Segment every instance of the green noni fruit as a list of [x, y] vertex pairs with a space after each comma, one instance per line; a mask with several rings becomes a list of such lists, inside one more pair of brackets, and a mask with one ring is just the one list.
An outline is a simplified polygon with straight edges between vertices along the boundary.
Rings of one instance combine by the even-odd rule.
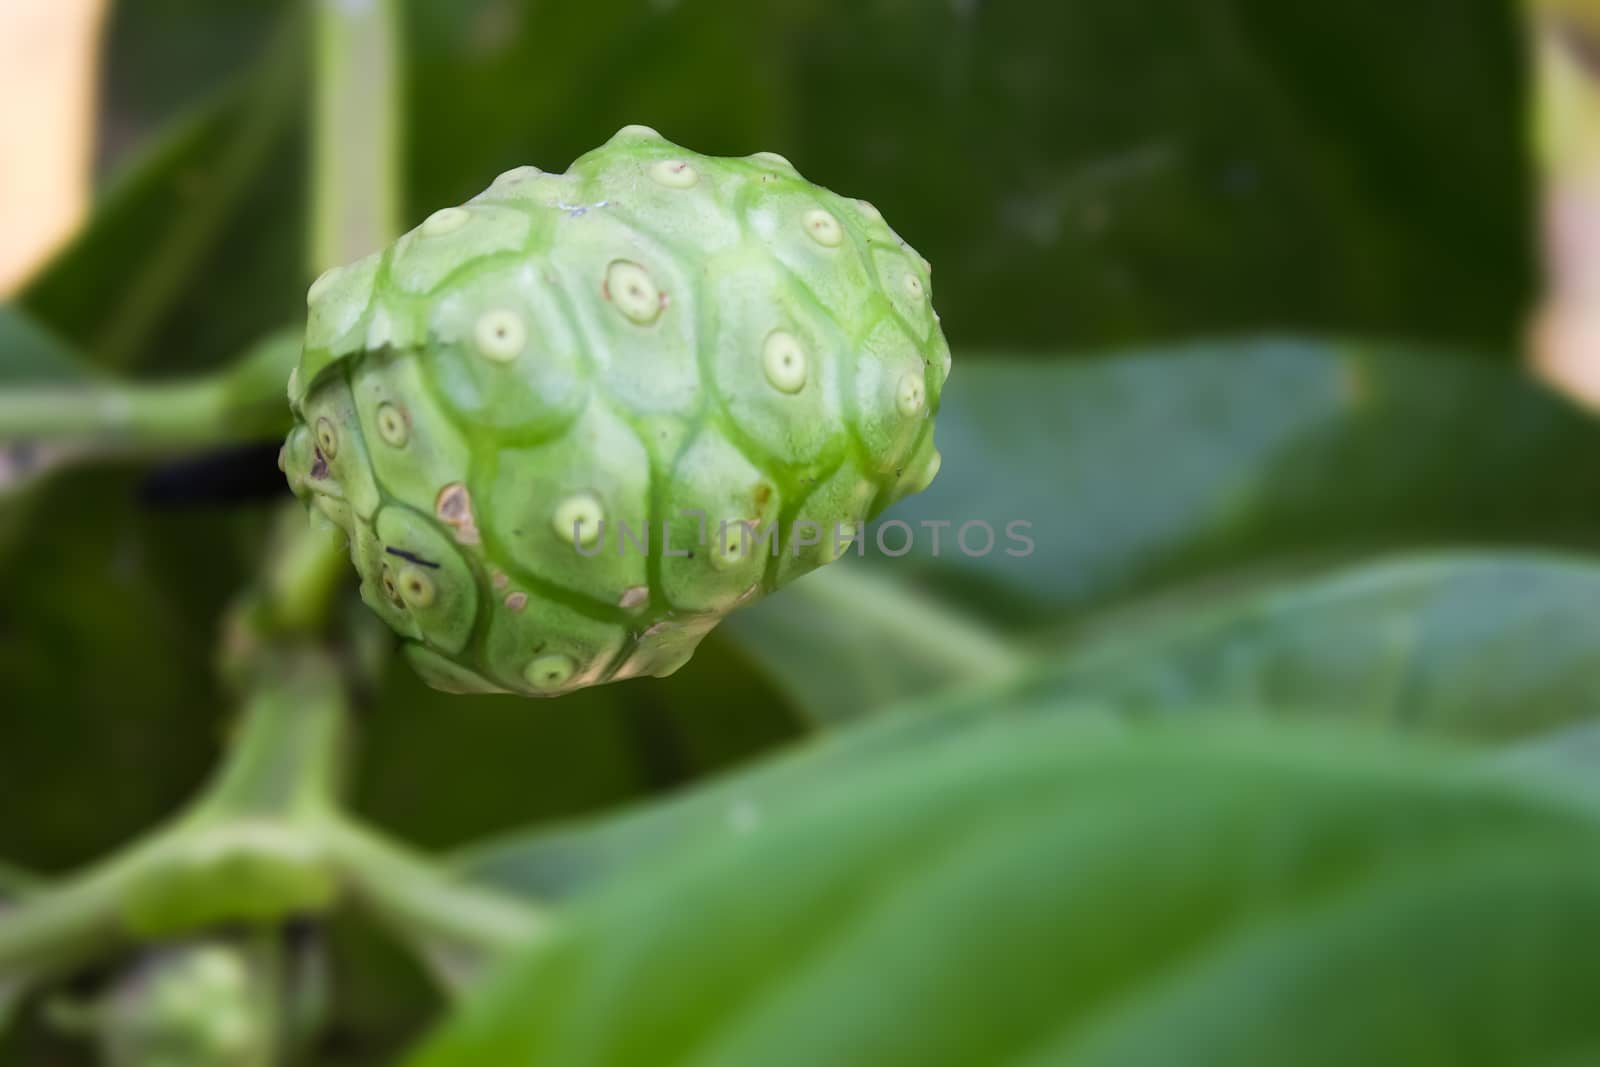
[[650, 129], [632, 125], [558, 175], [525, 166], [506, 173], [464, 206], [442, 208], [387, 249], [324, 275], [311, 286], [304, 353], [288, 389], [297, 421], [281, 459], [295, 492], [347, 532], [365, 601], [406, 639], [407, 655], [430, 684], [453, 691], [508, 691], [547, 696], [606, 681], [676, 670], [722, 616], [847, 551], [880, 509], [930, 483], [939, 466], [932, 426], [951, 357], [930, 302], [929, 265], [868, 205], [808, 183], [779, 155], [713, 159], [678, 148]]

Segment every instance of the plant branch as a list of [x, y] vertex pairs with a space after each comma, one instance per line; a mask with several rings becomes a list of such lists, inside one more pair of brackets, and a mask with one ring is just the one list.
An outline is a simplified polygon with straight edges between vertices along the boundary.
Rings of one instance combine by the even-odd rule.
[[442, 984], [454, 993], [464, 992], [487, 966], [547, 930], [550, 919], [524, 900], [467, 883], [440, 865], [402, 848], [349, 821], [333, 819], [322, 828], [322, 842], [347, 888], [400, 935], [409, 940], [432, 967]]
[[346, 536], [337, 526], [314, 513], [308, 518], [302, 505], [296, 502], [285, 504], [281, 524], [293, 532], [274, 554], [263, 575], [265, 599], [273, 631], [315, 634], [324, 627], [334, 600], [347, 581], [350, 571]]
[[317, 88], [314, 117], [312, 257], [316, 273], [358, 258], [384, 246], [398, 232], [401, 207], [398, 18], [394, 0], [315, 0], [315, 35]]
[[342, 773], [348, 710], [338, 666], [324, 653], [310, 648], [291, 648], [272, 655], [261, 665], [260, 680], [243, 709], [243, 719], [226, 761], [195, 810], [196, 820], [227, 817], [307, 819], [331, 809], [336, 801]]
[[285, 384], [299, 352], [299, 338], [282, 332], [263, 339], [228, 366], [211, 374], [164, 383], [140, 383], [108, 378], [79, 383], [16, 386], [0, 391], [0, 441], [49, 442], [68, 446], [77, 454], [157, 454], [278, 436], [288, 429], [289, 416], [285, 403]]
[[[0, 911], [0, 982], [31, 982], [77, 965], [129, 940], [128, 907], [150, 885], [163, 884], [177, 872], [197, 883], [211, 876], [202, 862], [205, 855], [219, 855], [218, 842], [232, 842], [234, 858], [250, 850], [259, 839], [269, 846], [259, 859], [264, 866], [275, 862], [270, 841], [252, 835], [253, 828], [280, 826], [279, 840], [303, 836], [314, 853], [316, 829], [333, 803], [340, 769], [346, 711], [336, 665], [323, 653], [307, 647], [278, 655], [271, 669], [261, 671], [243, 709], [244, 719], [222, 769], [196, 805], [165, 828], [76, 877], [50, 882], [44, 891], [26, 894], [14, 907]], [[234, 888], [228, 862], [219, 862], [215, 875], [219, 898]], [[234, 825], [245, 827], [234, 839], [229, 836]]]

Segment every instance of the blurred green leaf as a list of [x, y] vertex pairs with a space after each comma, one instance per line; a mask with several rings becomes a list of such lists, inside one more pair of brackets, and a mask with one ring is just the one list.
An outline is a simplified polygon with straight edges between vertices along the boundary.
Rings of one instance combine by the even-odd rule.
[[43, 327], [24, 310], [12, 304], [0, 305], [0, 387], [28, 383], [56, 383], [80, 380], [89, 374], [89, 370], [72, 346]]
[[[528, 162], [556, 170], [627, 122], [647, 123], [688, 147], [717, 154], [780, 151], [814, 181], [876, 203], [896, 228], [935, 264], [936, 300], [956, 344], [1048, 346], [1057, 352], [1246, 329], [1281, 328], [1463, 340], [1504, 352], [1519, 332], [1534, 280], [1516, 9], [1497, 0], [1424, 0], [1399, 7], [1376, 0], [1288, 9], [1265, 0], [1190, 5], [1154, 0], [986, 3], [981, 0], [784, 0], [620, 0], [602, 5], [548, 5], [526, 0], [410, 0], [412, 219], [476, 193], [498, 172]], [[1427, 42], [1428, 84], [1416, 79], [1417, 42]]]
[[[1600, 423], [1512, 368], [1455, 360], [1444, 354], [1380, 346], [1265, 340], [1187, 346], [1084, 364], [959, 358], [939, 414], [940, 474], [928, 490], [896, 506], [891, 516], [912, 523], [950, 521], [937, 561], [925, 530], [914, 555], [883, 564], [939, 582], [1002, 622], [1049, 619], [1198, 578], [1267, 570], [1410, 546], [1591, 545], [1600, 537], [1600, 465], [1584, 459], [1600, 454]], [[961, 524], [981, 519], [998, 535], [994, 551], [971, 556], [952, 542]], [[1016, 519], [1031, 523], [1032, 554], [1005, 532]]]
[[1586, 721], [1533, 737], [1508, 747], [1501, 753], [1500, 762], [1514, 772], [1530, 779], [1557, 784], [1587, 793], [1600, 802], [1600, 721]]
[[[1533, 267], [1515, 11], [1494, 0], [1424, 0], [1400, 10], [1376, 1], [1289, 12], [1257, 0], [1193, 7], [1138, 0], [1111, 8], [1081, 0], [1051, 5], [821, 0], [764, 5], [730, 0], [624, 0], [599, 6], [539, 5], [530, 0], [410, 0], [406, 5], [408, 223], [481, 190], [498, 172], [525, 162], [559, 168], [627, 122], [647, 122], [695, 149], [734, 154], [776, 149], [824, 184], [872, 200], [937, 267], [938, 302], [957, 344], [1045, 346], [1070, 355], [1105, 345], [1265, 327], [1430, 337], [1507, 350], [1531, 298]], [[120, 159], [130, 139], [187, 104], [189, 121], [117, 183], [88, 235], [29, 289], [29, 302], [52, 326], [109, 353], [189, 366], [299, 314], [306, 275], [303, 122], [296, 106], [300, 54], [274, 67], [270, 20], [298, 5], [259, 0], [226, 6], [162, 0], [119, 7], [109, 35], [107, 153]], [[1427, 85], [1414, 78], [1415, 40], [1429, 41]], [[227, 73], [259, 68], [232, 86]]]
[[[125, 366], [150, 350], [160, 352], [162, 367], [196, 366], [235, 350], [273, 326], [303, 314], [298, 288], [284, 283], [306, 272], [303, 254], [285, 271], [280, 249], [301, 247], [303, 225], [295, 212], [304, 199], [290, 135], [304, 126], [297, 111], [305, 69], [303, 22], [291, 6], [269, 38], [262, 56], [237, 83], [195, 104], [128, 164], [101, 198], [88, 225], [27, 287], [20, 298], [29, 312], [108, 366]], [[279, 278], [276, 284], [260, 284], [264, 272]]]
[[1104, 736], [1048, 720], [974, 742], [969, 739], [832, 782], [801, 807], [664, 864], [577, 911], [550, 940], [533, 948], [412, 1062], [433, 1067], [461, 1064], [960, 1064], [1006, 1062], [1397, 1065], [1549, 1063], [1600, 1041], [1590, 993], [1600, 979], [1600, 959], [1572, 948], [1600, 936], [1600, 830], [1595, 811], [1413, 751], [1359, 747], [1330, 736], [1248, 730]]
[[551, 831], [535, 831], [468, 850], [459, 862], [472, 876], [536, 897], [569, 895], [632, 877], [655, 858], [737, 835], [755, 813], [789, 810], [857, 768], [930, 744], [1006, 730], [1017, 717], [1064, 715], [1115, 723], [1164, 716], [1208, 716], [1221, 708], [1261, 715], [1336, 719], [1347, 727], [1491, 740], [1534, 737], [1600, 716], [1600, 563], [1539, 555], [1484, 555], [1395, 560], [1211, 599], [1191, 599], [1132, 614], [1074, 639], [1055, 638], [1033, 668], [1017, 680], [968, 688], [905, 705], [781, 757], [648, 807]]
[[103, 39], [101, 166], [114, 168], [142, 137], [184, 114], [197, 100], [206, 99], [236, 83], [240, 71], [249, 68], [289, 7], [304, 0], [231, 0], [226, 5], [203, 0], [134, 0], [110, 5]]
[[1600, 716], [1600, 560], [1538, 554], [1456, 554], [1384, 560], [1309, 578], [1227, 593], [1200, 593], [1103, 621], [1066, 642], [1066, 654], [991, 698], [1016, 705], [1078, 699], [1111, 704], [1127, 715], [1165, 715], [1217, 707], [1275, 715], [1334, 718], [1379, 729], [1488, 740], [1527, 738]]

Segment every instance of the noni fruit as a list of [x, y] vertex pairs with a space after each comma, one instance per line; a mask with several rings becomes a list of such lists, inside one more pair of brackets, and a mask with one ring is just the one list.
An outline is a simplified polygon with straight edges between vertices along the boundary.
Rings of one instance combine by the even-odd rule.
[[296, 421], [281, 460], [294, 491], [347, 532], [365, 601], [406, 639], [407, 655], [430, 684], [457, 692], [511, 691], [548, 696], [611, 680], [675, 671], [722, 616], [847, 551], [881, 508], [928, 485], [939, 467], [932, 426], [951, 358], [930, 301], [929, 265], [889, 228], [876, 208], [809, 183], [780, 155], [709, 158], [671, 144], [651, 129], [632, 125], [558, 175], [525, 166], [503, 174], [471, 202], [437, 211], [387, 249], [324, 275], [311, 286], [304, 352], [288, 388]]

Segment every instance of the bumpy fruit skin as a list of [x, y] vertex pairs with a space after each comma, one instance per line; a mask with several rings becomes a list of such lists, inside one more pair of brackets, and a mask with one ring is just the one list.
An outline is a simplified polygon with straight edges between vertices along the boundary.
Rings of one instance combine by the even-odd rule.
[[288, 390], [297, 421], [281, 460], [295, 492], [347, 532], [365, 601], [406, 640], [407, 654], [429, 684], [455, 692], [513, 691], [543, 697], [626, 677], [672, 673], [725, 614], [847, 551], [850, 532], [893, 502], [928, 485], [938, 468], [932, 427], [951, 358], [930, 301], [929, 266], [867, 205], [807, 183], [785, 159], [768, 153], [735, 160], [700, 156], [633, 125], [559, 175], [524, 167], [508, 172], [464, 206], [441, 209], [386, 250], [324, 275], [311, 286], [305, 350]]

